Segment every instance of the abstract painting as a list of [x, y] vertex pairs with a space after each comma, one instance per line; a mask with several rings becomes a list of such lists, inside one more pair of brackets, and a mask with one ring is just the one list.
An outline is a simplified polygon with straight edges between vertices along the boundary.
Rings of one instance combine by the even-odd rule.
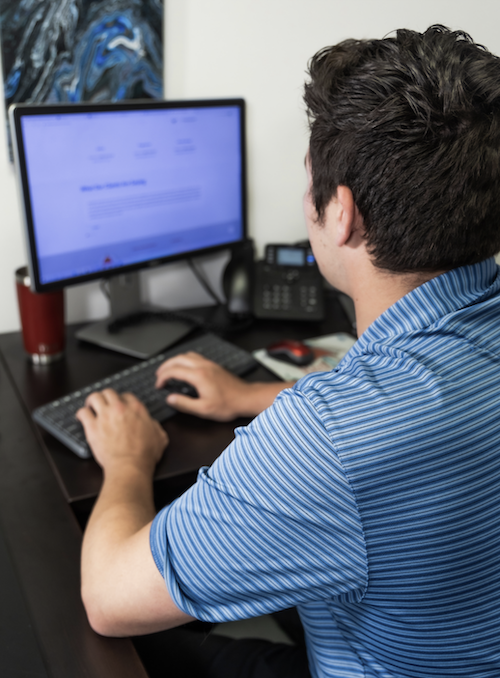
[[134, 98], [161, 98], [163, 93], [163, 0], [0, 0], [0, 34], [5, 97], [7, 108], [13, 102], [48, 103], [91, 101], [115, 101]]

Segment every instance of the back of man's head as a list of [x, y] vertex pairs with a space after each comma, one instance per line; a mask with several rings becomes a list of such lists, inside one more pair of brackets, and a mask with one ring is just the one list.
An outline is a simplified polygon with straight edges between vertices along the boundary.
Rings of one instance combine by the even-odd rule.
[[364, 220], [368, 250], [376, 266], [395, 272], [440, 271], [480, 261], [500, 251], [500, 59], [474, 43], [467, 34], [435, 25], [422, 34], [400, 29], [395, 36], [379, 40], [349, 40], [318, 52], [309, 64], [310, 80], [304, 90], [311, 128], [310, 151], [313, 179], [313, 198], [320, 221], [339, 184], [349, 187]]

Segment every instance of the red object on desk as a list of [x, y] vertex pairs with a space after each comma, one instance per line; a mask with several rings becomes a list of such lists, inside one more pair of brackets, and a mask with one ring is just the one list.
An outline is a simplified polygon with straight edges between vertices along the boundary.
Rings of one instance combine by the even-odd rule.
[[44, 293], [33, 292], [30, 288], [30, 280], [27, 267], [22, 267], [16, 271], [16, 284], [24, 347], [34, 363], [41, 364], [47, 364], [62, 357], [65, 344], [64, 308], [64, 300], [63, 291]]
[[304, 366], [311, 364], [315, 357], [312, 349], [302, 342], [291, 339], [285, 339], [274, 343], [267, 347], [267, 354], [271, 357], [288, 362], [295, 365]]

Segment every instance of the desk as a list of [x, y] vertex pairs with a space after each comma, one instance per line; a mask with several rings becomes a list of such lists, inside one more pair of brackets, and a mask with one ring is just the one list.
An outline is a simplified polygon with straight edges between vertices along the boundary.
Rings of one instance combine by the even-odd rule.
[[[82, 527], [102, 482], [101, 470], [93, 460], [82, 460], [32, 423], [30, 413], [35, 407], [134, 364], [135, 359], [76, 341], [74, 334], [77, 327], [68, 327], [65, 359], [49, 367], [32, 365], [24, 356], [20, 333], [0, 334], [0, 521], [9, 556], [15, 570], [44, 665], [52, 678], [148, 678], [133, 645], [128, 639], [109, 639], [98, 636], [89, 627], [80, 597], [79, 567]], [[159, 507], [175, 496], [192, 482], [199, 467], [212, 463], [232, 439], [235, 425], [245, 424], [246, 420], [227, 423], [209, 422], [185, 415], [178, 415], [164, 424], [171, 442], [155, 473], [155, 498]], [[350, 326], [334, 293], [328, 297], [328, 320], [322, 323], [305, 323], [258, 321], [245, 332], [231, 334], [227, 338], [247, 350], [259, 348], [283, 337], [302, 339], [338, 331], [349, 331]], [[274, 378], [262, 367], [248, 376], [251, 381], [270, 381]]]

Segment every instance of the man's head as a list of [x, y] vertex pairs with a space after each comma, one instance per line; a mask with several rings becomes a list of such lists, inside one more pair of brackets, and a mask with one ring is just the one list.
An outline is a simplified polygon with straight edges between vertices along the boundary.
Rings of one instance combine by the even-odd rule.
[[400, 29], [395, 36], [379, 40], [349, 40], [318, 52], [309, 64], [310, 82], [305, 85], [305, 99], [311, 126], [310, 153], [313, 178], [312, 197], [320, 222], [339, 185], [348, 186], [364, 221], [366, 247], [377, 267], [399, 273], [434, 272], [480, 261], [500, 251], [500, 59], [474, 43], [467, 34], [434, 25], [423, 34]]

